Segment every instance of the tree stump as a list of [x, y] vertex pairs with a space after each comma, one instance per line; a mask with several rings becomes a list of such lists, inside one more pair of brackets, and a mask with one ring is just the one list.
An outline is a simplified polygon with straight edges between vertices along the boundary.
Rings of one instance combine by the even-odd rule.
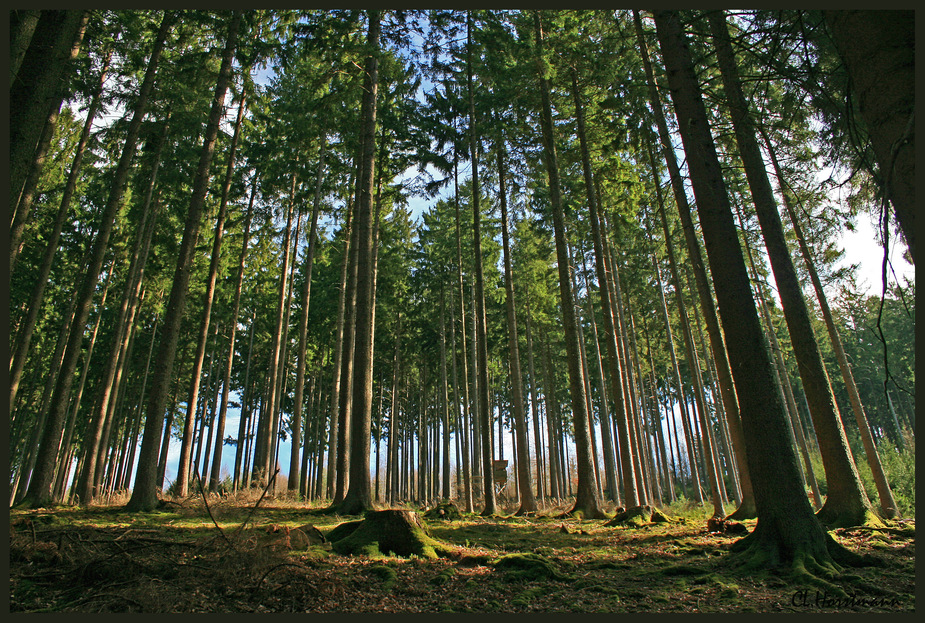
[[434, 508], [426, 512], [424, 516], [428, 519], [449, 520], [456, 520], [461, 518], [461, 514], [457, 506], [451, 502], [444, 502], [439, 504]]
[[653, 509], [649, 506], [636, 506], [618, 513], [609, 521], [603, 525], [609, 527], [627, 525], [639, 527], [650, 522], [650, 516]]
[[[339, 526], [328, 535], [333, 551], [342, 555], [357, 555], [378, 556], [389, 554], [404, 557], [415, 555], [427, 558], [434, 558], [455, 554], [455, 549], [429, 536], [423, 523], [416, 512], [404, 510], [385, 510], [368, 512], [366, 518], [351, 529], [348, 534], [338, 533]], [[335, 535], [340, 538], [334, 540]]]

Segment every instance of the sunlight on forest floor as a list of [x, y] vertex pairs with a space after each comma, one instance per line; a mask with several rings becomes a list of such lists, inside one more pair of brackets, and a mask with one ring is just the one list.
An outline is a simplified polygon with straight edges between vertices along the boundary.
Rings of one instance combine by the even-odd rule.
[[[418, 558], [338, 556], [329, 544], [294, 538], [312, 525], [325, 535], [349, 518], [321, 513], [324, 507], [285, 499], [265, 499], [255, 510], [256, 493], [244, 492], [225, 498], [211, 497], [208, 512], [201, 498], [165, 502], [155, 513], [128, 514], [118, 505], [11, 511], [10, 594], [12, 612], [543, 612], [893, 612], [914, 610], [914, 520], [905, 520], [886, 530], [834, 530], [837, 540], [857, 552], [875, 555], [884, 565], [854, 569], [844, 585], [853, 601], [791, 583], [785, 576], [773, 573], [737, 573], [728, 548], [739, 537], [706, 531], [709, 508], [686, 502], [663, 509], [673, 521], [633, 527], [605, 527], [603, 521], [559, 517], [568, 505], [547, 506], [538, 515], [481, 517], [470, 513], [455, 521], [423, 520], [431, 536], [457, 548], [457, 556], [432, 560]], [[408, 507], [423, 516], [425, 509]], [[755, 520], [743, 522], [751, 530]]]

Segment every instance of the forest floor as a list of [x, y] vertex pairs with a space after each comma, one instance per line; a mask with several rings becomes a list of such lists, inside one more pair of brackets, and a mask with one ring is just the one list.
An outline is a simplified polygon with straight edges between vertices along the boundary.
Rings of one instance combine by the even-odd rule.
[[902, 521], [885, 530], [856, 529], [832, 531], [833, 537], [853, 551], [871, 555], [881, 564], [849, 569], [833, 582], [843, 588], [848, 598], [792, 582], [783, 572], [738, 572], [729, 547], [741, 536], [709, 532], [706, 527], [708, 508], [690, 505], [666, 509], [673, 521], [632, 527], [606, 527], [602, 521], [558, 517], [566, 507], [547, 508], [533, 517], [501, 516], [485, 518], [465, 513], [460, 520], [423, 520], [431, 536], [458, 548], [454, 558], [343, 557], [332, 552], [330, 543], [309, 544], [295, 528], [311, 524], [326, 536], [335, 525], [360, 518], [326, 515], [304, 503], [266, 498], [258, 506], [253, 499], [215, 497], [205, 507], [201, 498], [167, 503], [157, 512], [128, 514], [120, 505], [10, 511], [10, 612], [249, 612], [377, 613], [398, 612], [515, 613], [550, 612], [913, 612], [915, 608], [915, 520]]

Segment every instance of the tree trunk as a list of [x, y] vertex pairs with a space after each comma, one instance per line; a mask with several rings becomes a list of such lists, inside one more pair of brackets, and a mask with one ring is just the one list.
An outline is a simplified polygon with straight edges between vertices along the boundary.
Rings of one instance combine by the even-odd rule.
[[890, 199], [914, 264], [915, 258], [915, 144], [914, 140], [915, 78], [915, 16], [913, 11], [853, 10], [823, 11], [828, 29], [848, 72], [850, 89], [857, 101], [877, 162], [884, 195]]
[[[591, 168], [589, 152], [587, 146], [584, 113], [576, 74], [573, 70], [572, 75], [572, 88], [575, 104], [584, 179], [588, 201], [595, 258], [595, 266], [604, 323], [603, 335], [607, 356], [610, 384], [610, 394], [614, 407], [614, 417], [617, 426], [619, 450], [623, 480], [623, 492], [626, 508], [635, 508], [639, 503], [634, 472], [634, 456], [630, 449], [626, 403], [622, 389], [620, 364], [617, 352], [617, 342], [614, 319], [610, 302], [611, 295], [609, 281], [606, 275], [598, 201]], [[616, 489], [612, 494], [616, 499]]]
[[[549, 180], [559, 277], [559, 290], [567, 354], [571, 401], [573, 412], [578, 473], [578, 488], [575, 505], [568, 514], [580, 513], [586, 518], [602, 518], [606, 516], [601, 509], [594, 485], [594, 469], [591, 456], [589, 422], [583, 375], [582, 375], [575, 310], [569, 274], [569, 267], [559, 180], [559, 176], [548, 81], [537, 58], [542, 103], [541, 120], [544, 147], [543, 156]], [[534, 11], [534, 20], [536, 36], [542, 53], [543, 34], [539, 11]]]
[[792, 226], [817, 297], [833, 350], [839, 365], [869, 464], [878, 493], [881, 512], [885, 518], [894, 519], [899, 517], [899, 511], [886, 478], [852, 372], [830, 309], [809, 248], [807, 244], [798, 218], [792, 204], [792, 196], [789, 191], [773, 146], [763, 128], [759, 128], [773, 164], [783, 202]]
[[480, 194], [478, 170], [478, 131], [476, 125], [472, 70], [472, 18], [471, 11], [467, 11], [467, 32], [466, 63], [469, 111], [469, 139], [472, 174], [473, 242], [474, 247], [476, 327], [475, 344], [478, 361], [476, 366], [478, 377], [478, 414], [480, 422], [482, 465], [482, 483], [485, 505], [481, 514], [486, 517], [496, 514], [496, 504], [493, 484], [492, 449], [492, 431], [489, 404], [487, 335], [487, 320], [485, 308], [484, 275], [481, 242], [481, 221]]
[[64, 420], [77, 361], [82, 345], [84, 330], [106, 253], [109, 247], [109, 240], [123, 197], [135, 150], [135, 146], [153, 84], [158, 62], [171, 22], [171, 13], [166, 13], [155, 42], [123, 148], [106, 205], [100, 219], [100, 225], [92, 247], [90, 263], [79, 290], [77, 310], [71, 328], [63, 361], [52, 398], [50, 415], [43, 435], [37, 464], [36, 477], [32, 479], [25, 503], [31, 506], [42, 506], [52, 501], [52, 490], [57, 452], [63, 429]]
[[82, 462], [82, 469], [76, 485], [76, 491], [82, 504], [90, 504], [94, 495], [94, 490], [100, 475], [98, 471], [101, 466], [100, 448], [105, 447], [103, 427], [111, 415], [115, 401], [114, 393], [122, 376], [125, 356], [125, 333], [134, 326], [134, 317], [138, 307], [143, 274], [160, 206], [159, 202], [152, 203], [154, 187], [158, 175], [161, 153], [166, 137], [168, 124], [166, 123], [158, 141], [150, 174], [150, 179], [143, 207], [141, 220], [136, 229], [136, 239], [128, 271], [117, 324], [114, 333], [114, 344], [106, 363], [98, 409], [84, 434], [86, 460]]
[[10, 81], [11, 87], [16, 83], [19, 69], [33, 38], [37, 24], [42, 13], [42, 10], [12, 10], [10, 14]]
[[208, 186], [210, 166], [221, 119], [226, 91], [231, 78], [232, 58], [236, 48], [237, 34], [244, 12], [234, 11], [231, 18], [221, 64], [193, 187], [193, 191], [178, 255], [175, 273], [165, 314], [164, 331], [156, 362], [151, 395], [145, 414], [145, 426], [133, 493], [126, 507], [130, 511], [149, 511], [157, 506], [157, 484], [154, 480], [165, 405], [176, 352], [182, 318], [185, 308], [195, 243], [198, 236], [202, 211]]
[[87, 110], [85, 122], [75, 150], [75, 154], [51, 232], [48, 237], [41, 267], [29, 300], [26, 317], [22, 322], [14, 349], [15, 354], [11, 363], [10, 382], [10, 412], [14, 409], [16, 395], [27, 356], [33, 333], [41, 308], [44, 291], [51, 273], [54, 257], [57, 251], [61, 233], [69, 212], [71, 200], [76, 188], [82, 159], [89, 141], [93, 123], [100, 106], [103, 88], [112, 54], [111, 49], [106, 56], [100, 76], [100, 81]]
[[341, 431], [339, 413], [342, 368], [345, 351], [344, 346], [344, 339], [346, 308], [351, 249], [355, 246], [352, 242], [353, 237], [351, 200], [348, 196], [345, 218], [345, 222], [342, 232], [344, 239], [344, 253], [339, 284], [339, 297], [334, 346], [335, 350], [329, 411], [331, 420], [328, 448], [328, 468], [326, 482], [326, 496], [333, 498], [335, 487], [335, 480], [334, 475], [338, 470], [340, 435]]
[[364, 92], [361, 109], [363, 128], [362, 168], [358, 181], [356, 227], [357, 231], [355, 349], [352, 354], [353, 368], [352, 398], [350, 412], [351, 442], [350, 447], [349, 486], [338, 509], [341, 514], [358, 514], [372, 509], [369, 468], [371, 423], [375, 304], [375, 277], [376, 257], [374, 247], [373, 185], [375, 173], [376, 139], [375, 135], [378, 81], [378, 69], [380, 14], [379, 10], [369, 10], [368, 15], [369, 22], [368, 33], [369, 55], [366, 60], [364, 75]]
[[537, 508], [531, 482], [529, 448], [527, 438], [525, 411], [523, 401], [524, 386], [521, 374], [516, 313], [511, 262], [510, 239], [508, 225], [507, 204], [504, 180], [505, 175], [504, 156], [504, 147], [502, 143], [497, 154], [503, 249], [504, 279], [506, 292], [506, 309], [508, 329], [509, 364], [511, 376], [511, 388], [513, 399], [513, 413], [516, 441], [517, 470], [520, 499], [521, 503], [516, 515], [522, 515], [529, 512], [535, 512]]
[[458, 199], [459, 194], [458, 181], [458, 160], [454, 155], [454, 193], [456, 260], [458, 288], [460, 335], [460, 356], [463, 396], [463, 425], [460, 433], [463, 437], [464, 503], [464, 512], [473, 512], [473, 485], [472, 481], [473, 471], [470, 462], [472, 455], [470, 440], [471, 427], [470, 410], [469, 371], [467, 360], [466, 321], [465, 300], [461, 254], [461, 234], [459, 204]]
[[773, 375], [771, 360], [752, 296], [744, 259], [739, 245], [732, 213], [689, 48], [678, 12], [655, 11], [655, 23], [688, 164], [725, 335], [729, 358], [738, 392], [750, 474], [754, 488], [758, 520], [754, 531], [734, 545], [735, 551], [744, 552], [752, 569], [783, 563], [790, 564], [795, 573], [818, 584], [825, 582], [805, 569], [807, 564], [816, 574], [836, 571], [835, 558], [846, 562], [852, 555], [828, 536], [815, 516], [803, 489], [796, 456], [789, 442], [785, 413]]
[[723, 12], [709, 14], [710, 26], [739, 150], [777, 286], [800, 374], [823, 459], [828, 490], [826, 503], [819, 512], [820, 521], [831, 526], [851, 526], [863, 524], [873, 512], [857, 471], [847, 440], [827, 373], [824, 366], [797, 275], [784, 234], [776, 203], [755, 133], [754, 124], [741, 88], [737, 69]]
[[305, 285], [302, 297], [302, 314], [299, 326], [299, 345], [297, 355], [297, 372], [292, 419], [292, 444], [288, 483], [288, 490], [296, 490], [299, 485], [299, 451], [301, 431], [301, 416], [305, 377], [308, 318], [310, 299], [312, 272], [317, 234], [317, 225], [320, 208], [325, 153], [327, 144], [327, 135], [322, 133], [312, 213], [311, 222], [308, 236], [305, 263]]
[[62, 84], [66, 84], [65, 76], [79, 52], [90, 15], [90, 10], [43, 10], [35, 29], [34, 34], [10, 89], [10, 166], [10, 210], [13, 217], [10, 236], [10, 275], [15, 266], [39, 177], [63, 100], [67, 93]]
[[669, 173], [676, 204], [684, 232], [688, 258], [694, 274], [698, 298], [703, 313], [714, 361], [717, 367], [717, 377], [724, 409], [729, 423], [742, 492], [742, 501], [737, 509], [728, 518], [738, 520], [756, 517], [756, 511], [748, 468], [737, 399], [725, 346], [699, 243], [691, 216], [691, 210], [668, 131], [654, 76], [647, 52], [638, 11], [634, 11], [634, 22], [648, 85], [649, 98], [658, 129], [663, 156]]

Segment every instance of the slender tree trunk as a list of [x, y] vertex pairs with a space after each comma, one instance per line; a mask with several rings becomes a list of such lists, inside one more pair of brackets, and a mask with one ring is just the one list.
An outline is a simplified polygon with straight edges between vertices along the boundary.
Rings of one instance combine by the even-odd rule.
[[299, 448], [301, 441], [301, 418], [305, 376], [308, 320], [308, 312], [310, 300], [312, 271], [316, 244], [318, 216], [320, 208], [324, 161], [327, 142], [327, 135], [322, 133], [317, 172], [311, 222], [308, 236], [305, 263], [305, 285], [302, 297], [302, 313], [299, 326], [299, 345], [297, 355], [297, 372], [292, 420], [292, 441], [288, 485], [289, 490], [297, 489], [299, 481]]
[[154, 188], [159, 169], [161, 153], [166, 138], [167, 122], [159, 138], [151, 170], [149, 183], [142, 211], [143, 215], [136, 229], [136, 239], [128, 271], [117, 324], [114, 333], [114, 344], [106, 363], [98, 409], [84, 434], [86, 460], [82, 461], [82, 468], [76, 484], [76, 492], [83, 504], [89, 504], [92, 500], [100, 475], [98, 471], [102, 466], [100, 448], [105, 447], [104, 426], [111, 417], [116, 398], [114, 394], [121, 378], [124, 365], [126, 339], [125, 332], [134, 326], [134, 317], [139, 305], [139, 297], [144, 271], [160, 206], [160, 202], [152, 202]]
[[[602, 518], [606, 516], [600, 508], [600, 503], [594, 485], [594, 470], [590, 439], [590, 421], [585, 394], [585, 386], [581, 368], [580, 349], [578, 342], [577, 322], [568, 268], [567, 244], [561, 200], [561, 194], [549, 91], [549, 82], [538, 62], [540, 93], [542, 100], [541, 123], [544, 147], [543, 156], [549, 180], [559, 277], [559, 290], [567, 354], [571, 400], [574, 422], [578, 476], [578, 488], [575, 505], [568, 514], [580, 513], [587, 518]], [[539, 11], [534, 11], [535, 35], [542, 51], [543, 33]]]
[[463, 437], [463, 465], [465, 485], [464, 500], [464, 512], [473, 512], [473, 469], [470, 463], [470, 459], [473, 455], [471, 451], [470, 436], [472, 428], [471, 424], [470, 411], [469, 370], [467, 361], [466, 322], [465, 300], [461, 251], [461, 233], [459, 203], [458, 172], [458, 160], [454, 155], [454, 193], [456, 260], [458, 283], [459, 320], [461, 329], [460, 334], [460, 356], [463, 396], [463, 425], [461, 433]]
[[489, 406], [487, 335], [487, 320], [485, 308], [483, 257], [481, 243], [481, 220], [480, 193], [478, 169], [478, 130], [476, 124], [473, 85], [472, 58], [472, 18], [471, 11], [467, 11], [467, 34], [466, 61], [469, 113], [469, 143], [472, 174], [473, 243], [474, 247], [476, 324], [475, 347], [478, 360], [476, 367], [478, 378], [478, 415], [480, 422], [482, 461], [482, 482], [485, 505], [482, 513], [483, 517], [496, 514], [496, 504], [493, 484], [492, 449], [493, 448], [491, 418]]
[[[686, 360], [692, 381], [696, 408], [699, 416], [702, 433], [704, 456], [711, 489], [711, 498], [714, 509], [713, 518], [721, 519], [725, 517], [725, 511], [720, 494], [720, 474], [714, 459], [715, 449], [712, 438], [700, 371], [686, 307], [670, 232], [664, 212], [656, 177], [656, 190], [669, 264], [670, 271], [681, 327], [681, 331], [684, 338]], [[653, 256], [653, 263], [658, 272], [657, 262]], [[652, 158], [653, 176], [655, 175], [654, 160]], [[647, 230], [653, 247], [651, 233]]]
[[443, 428], [443, 464], [442, 499], [447, 500], [451, 499], [450, 452], [450, 433], [449, 410], [448, 379], [446, 360], [446, 324], [445, 320], [446, 310], [444, 290], [441, 286], [440, 293], [440, 357], [441, 379], [441, 417]]
[[341, 372], [344, 354], [344, 338], [346, 307], [351, 250], [355, 246], [352, 242], [353, 236], [351, 223], [352, 219], [351, 201], [348, 197], [344, 227], [342, 232], [344, 239], [344, 253], [339, 284], [339, 298], [335, 337], [335, 351], [332, 377], [333, 381], [329, 407], [331, 422], [329, 434], [328, 455], [328, 468], [326, 482], [326, 490], [327, 496], [333, 498], [335, 483], [334, 475], [338, 470], [339, 437], [341, 432], [339, 412], [341, 381]]
[[[573, 70], [572, 75], [572, 91], [575, 104], [584, 179], [588, 201], [595, 258], [595, 267], [602, 307], [602, 316], [604, 321], [603, 336], [606, 350], [610, 384], [610, 393], [614, 407], [614, 417], [617, 425], [620, 456], [622, 464], [624, 495], [628, 509], [638, 506], [638, 501], [635, 478], [633, 474], [633, 453], [630, 451], [626, 407], [622, 389], [620, 368], [616, 344], [616, 335], [610, 300], [611, 295], [605, 269], [603, 245], [601, 235], [598, 198], [594, 184], [586, 138], [584, 113], [576, 74]], [[616, 489], [612, 489], [612, 494], [616, 499]]]
[[350, 428], [351, 443], [350, 448], [349, 485], [338, 511], [343, 514], [359, 514], [372, 508], [369, 467], [371, 423], [375, 304], [375, 270], [376, 266], [373, 197], [376, 155], [376, 111], [377, 105], [380, 14], [379, 10], [369, 10], [368, 15], [369, 20], [368, 35], [369, 55], [366, 60], [361, 117], [363, 125], [362, 169], [358, 181], [356, 228], [357, 232], [355, 349], [352, 355], [354, 372], [351, 391]]
[[99, 84], [89, 104], [84, 125], [76, 147], [71, 167], [51, 232], [48, 237], [42, 263], [29, 300], [26, 317], [23, 321], [14, 349], [14, 354], [10, 370], [10, 412], [14, 410], [16, 396], [35, 326], [40, 312], [44, 291], [51, 273], [54, 257], [57, 251], [61, 233], [69, 212], [71, 200], [76, 189], [82, 159], [89, 141], [91, 129], [100, 105], [103, 88], [112, 54], [111, 49], [107, 54], [101, 71]]
[[176, 269], [165, 314], [163, 339], [156, 362], [151, 396], [145, 414], [146, 421], [133, 494], [126, 508], [130, 511], [148, 511], [157, 506], [157, 484], [154, 479], [162, 425], [169, 384], [177, 348], [180, 326], [186, 303], [192, 260], [199, 231], [202, 210], [208, 186], [210, 166], [221, 119], [226, 91], [231, 78], [231, 61], [236, 48], [237, 34], [244, 12], [234, 11], [231, 18], [220, 69], [193, 187], [193, 191], [177, 260]]
[[52, 398], [50, 415], [44, 431], [38, 457], [36, 473], [32, 481], [24, 503], [34, 507], [43, 506], [52, 501], [52, 489], [57, 451], [63, 430], [64, 419], [78, 357], [82, 346], [83, 336], [93, 297], [109, 244], [109, 239], [120, 207], [134, 154], [141, 123], [153, 85], [158, 62], [172, 19], [168, 11], [161, 24], [148, 65], [110, 192], [107, 202], [100, 219], [100, 225], [92, 247], [90, 263], [79, 290], [77, 310], [71, 328], [63, 361]]
[[869, 464], [878, 493], [881, 512], [885, 518], [892, 519], [899, 517], [899, 512], [880, 460], [854, 378], [820, 280], [809, 248], [805, 240], [799, 220], [791, 202], [792, 197], [786, 186], [786, 180], [782, 173], [774, 148], [763, 128], [759, 128], [774, 167], [784, 205], [791, 223], [817, 297], [833, 350], [839, 365]]
[[[534, 440], [534, 445], [536, 460], [536, 474], [537, 498], [542, 499], [546, 494], [543, 475], [544, 467], [541, 433], [542, 426], [539, 411], [539, 404], [537, 392], [537, 378], [535, 370], [530, 311], [529, 306], [529, 297], [527, 297], [527, 310], [525, 322], [528, 358], [528, 372], [530, 380], [531, 410], [533, 420]], [[613, 493], [616, 495], [616, 488]]]
[[521, 504], [515, 515], [522, 515], [529, 512], [535, 512], [537, 508], [531, 482], [529, 448], [527, 437], [525, 411], [523, 401], [524, 386], [521, 371], [512, 269], [505, 183], [504, 147], [502, 143], [497, 154], [503, 248], [504, 279], [506, 292], [506, 309], [508, 329], [509, 364], [511, 376], [511, 388], [513, 399], [513, 414], [516, 439], [517, 481]]
[[684, 185], [669, 134], [665, 117], [656, 87], [655, 79], [644, 40], [639, 12], [634, 10], [634, 19], [637, 36], [647, 80], [650, 104], [656, 121], [663, 157], [668, 169], [676, 204], [684, 233], [689, 262], [693, 270], [699, 302], [703, 313], [714, 361], [717, 367], [717, 377], [724, 409], [729, 423], [742, 492], [742, 501], [736, 511], [730, 515], [729, 519], [746, 519], [756, 517], [756, 511], [747, 460], [737, 397], [724, 341], [699, 242], [697, 238]]

